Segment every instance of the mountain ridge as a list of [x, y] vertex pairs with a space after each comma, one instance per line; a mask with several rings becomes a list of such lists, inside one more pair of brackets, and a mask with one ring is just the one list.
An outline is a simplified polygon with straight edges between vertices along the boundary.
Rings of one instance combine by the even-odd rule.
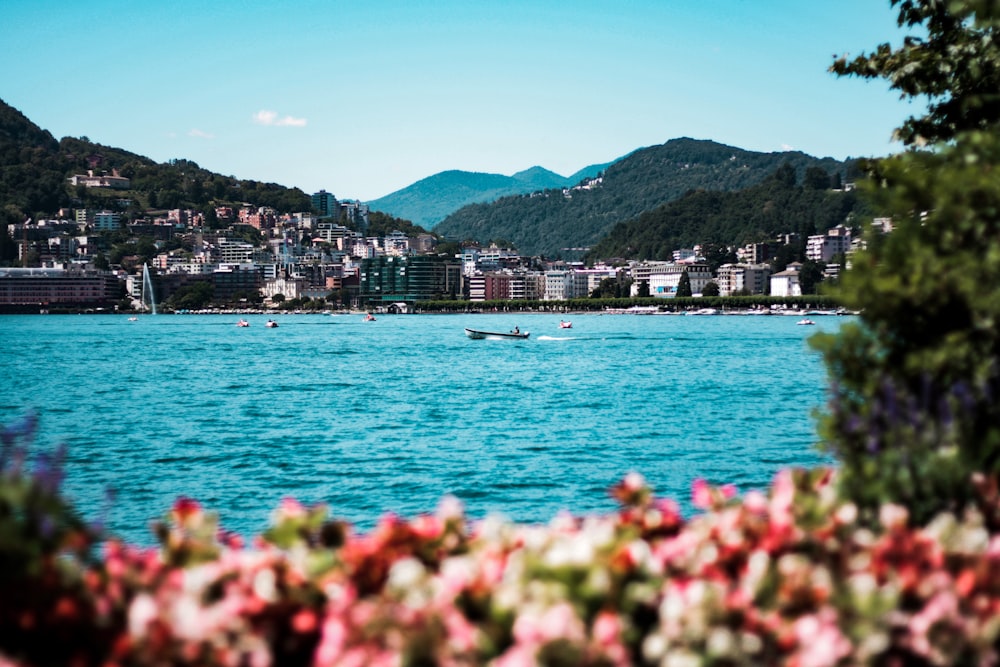
[[680, 137], [659, 145], [639, 149], [607, 166], [602, 172], [601, 182], [588, 188], [571, 189], [568, 193], [552, 189], [541, 192], [506, 196], [487, 203], [470, 204], [453, 213], [433, 227], [433, 231], [455, 240], [473, 239], [484, 243], [501, 237], [516, 246], [523, 254], [571, 257], [583, 253], [579, 248], [593, 246], [616, 225], [676, 199], [691, 190], [735, 191], [757, 184], [771, 175], [784, 163], [788, 163], [801, 180], [808, 168], [822, 169], [830, 176], [846, 180], [856, 172], [856, 161], [813, 157], [799, 151], [768, 153], [750, 151], [708, 140]]
[[365, 202], [371, 209], [409, 220], [416, 224], [429, 229], [456, 211], [469, 204], [487, 203], [505, 196], [524, 194], [540, 191], [574, 186], [584, 179], [594, 177], [613, 162], [589, 165], [566, 177], [540, 166], [533, 166], [509, 176], [487, 172], [473, 172], [462, 170], [446, 170], [421, 179], [406, 187], [379, 198]]

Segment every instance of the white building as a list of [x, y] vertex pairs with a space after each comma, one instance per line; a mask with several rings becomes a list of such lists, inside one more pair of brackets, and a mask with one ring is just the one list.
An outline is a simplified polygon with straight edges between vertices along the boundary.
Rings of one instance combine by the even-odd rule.
[[687, 272], [690, 283], [692, 294], [700, 294], [708, 283], [714, 279], [709, 265], [702, 263], [690, 263], [682, 264], [666, 263], [651, 267], [649, 274], [649, 282], [650, 296], [668, 298], [675, 296], [682, 274]]
[[770, 295], [782, 297], [793, 296], [801, 296], [800, 273], [802, 265], [796, 262], [791, 264], [783, 271], [774, 274], [770, 276]]

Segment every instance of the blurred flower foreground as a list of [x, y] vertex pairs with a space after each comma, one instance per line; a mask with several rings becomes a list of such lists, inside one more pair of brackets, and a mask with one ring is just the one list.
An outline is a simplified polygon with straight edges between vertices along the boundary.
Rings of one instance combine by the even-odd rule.
[[519, 666], [726, 665], [998, 665], [1000, 656], [1000, 4], [994, 0], [889, 0], [910, 37], [830, 67], [837, 75], [880, 78], [923, 111], [897, 130], [907, 151], [868, 163], [865, 189], [891, 233], [866, 232], [867, 248], [855, 255], [837, 296], [860, 316], [836, 335], [816, 337], [830, 376], [830, 401], [820, 421], [820, 445], [838, 459], [836, 469], [781, 470], [765, 495], [695, 482], [691, 498], [700, 513], [686, 520], [672, 501], [656, 498], [639, 475], [629, 475], [612, 490], [619, 511], [601, 516], [557, 516], [547, 525], [517, 525], [497, 519], [468, 522], [458, 501], [445, 498], [436, 512], [408, 521], [387, 515], [369, 534], [358, 534], [317, 507], [286, 500], [273, 514], [271, 527], [250, 546], [220, 530], [216, 518], [193, 500], [181, 498], [155, 530], [160, 546], [144, 549], [122, 543], [83, 521], [60, 493], [63, 453], [34, 453], [35, 418], [30, 414], [0, 433], [0, 666], [229, 665], [472, 665]]
[[[271, 526], [250, 548], [219, 530], [215, 517], [192, 500], [180, 499], [157, 529], [160, 547], [139, 548], [104, 538], [80, 520], [59, 496], [59, 456], [29, 457], [33, 418], [4, 429], [0, 489], [0, 665], [673, 665], [996, 664], [1000, 621], [1000, 541], [982, 512], [943, 513], [923, 527], [911, 527], [905, 507], [885, 503], [874, 526], [861, 523], [857, 507], [839, 496], [833, 470], [785, 470], [777, 475], [768, 495], [694, 483], [693, 501], [703, 512], [685, 521], [673, 502], [656, 498], [639, 475], [630, 475], [611, 490], [621, 509], [606, 516], [556, 516], [548, 525], [521, 525], [493, 519], [469, 523], [456, 499], [444, 498], [436, 512], [407, 521], [387, 515], [369, 534], [355, 534], [347, 524], [327, 518], [326, 510], [287, 500], [274, 512]], [[992, 511], [1000, 513], [1000, 495], [987, 489]]]

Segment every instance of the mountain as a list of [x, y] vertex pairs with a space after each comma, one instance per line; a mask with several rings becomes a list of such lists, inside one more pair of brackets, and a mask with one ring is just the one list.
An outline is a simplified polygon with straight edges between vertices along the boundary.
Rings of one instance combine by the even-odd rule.
[[0, 101], [0, 207], [5, 214], [6, 222], [21, 222], [29, 212], [41, 210], [55, 211], [66, 197], [60, 195], [65, 192], [64, 163], [60, 156], [59, 143], [50, 133], [39, 128], [17, 110]]
[[593, 177], [606, 167], [609, 163], [587, 166], [569, 177], [564, 177], [537, 165], [509, 176], [497, 174], [452, 170], [441, 172], [418, 181], [407, 187], [372, 201], [366, 202], [373, 211], [380, 211], [396, 217], [406, 219], [425, 228], [431, 228], [452, 213], [469, 204], [490, 202], [502, 197], [573, 186], [585, 178]]
[[855, 175], [855, 162], [813, 157], [800, 152], [763, 153], [748, 151], [711, 141], [679, 137], [660, 145], [638, 150], [606, 167], [600, 180], [564, 193], [561, 188], [503, 197], [489, 203], [472, 204], [459, 209], [434, 226], [434, 231], [447, 237], [460, 240], [473, 239], [484, 243], [497, 238], [512, 242], [524, 255], [577, 256], [604, 237], [616, 224], [627, 221], [677, 198], [690, 190], [736, 191], [758, 183], [769, 177], [783, 164], [788, 163], [800, 179], [810, 167], [822, 168], [831, 178], [848, 179]]
[[870, 213], [866, 201], [853, 190], [831, 189], [829, 176], [811, 166], [803, 180], [798, 179], [793, 167], [786, 163], [758, 184], [733, 192], [698, 190], [690, 191], [679, 198], [613, 227], [608, 235], [592, 247], [588, 254], [589, 259], [618, 258], [644, 260], [670, 260], [674, 249], [700, 244], [717, 246], [774, 240], [780, 234], [797, 233], [802, 244], [808, 235], [821, 233], [852, 217], [856, 219]]
[[[47, 131], [41, 129], [13, 107], [0, 100], [0, 223], [20, 222], [27, 216], [55, 216], [61, 207], [79, 206], [125, 210], [121, 200], [131, 200], [133, 208], [142, 207], [168, 209], [192, 207], [214, 213], [214, 205], [247, 203], [274, 208], [280, 212], [308, 211], [311, 207], [311, 199], [299, 189], [216, 174], [182, 158], [159, 164], [149, 158], [121, 149], [93, 143], [85, 137], [56, 139]], [[98, 173], [115, 171], [131, 180], [131, 189], [127, 191], [111, 191], [95, 188], [69, 188], [67, 177], [88, 171]]]

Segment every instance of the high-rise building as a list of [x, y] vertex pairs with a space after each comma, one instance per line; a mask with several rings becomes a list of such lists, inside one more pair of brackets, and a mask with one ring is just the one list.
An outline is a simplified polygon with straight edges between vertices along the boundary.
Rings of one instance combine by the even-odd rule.
[[320, 218], [339, 217], [340, 209], [339, 203], [333, 194], [322, 189], [311, 196], [312, 207], [318, 212]]

